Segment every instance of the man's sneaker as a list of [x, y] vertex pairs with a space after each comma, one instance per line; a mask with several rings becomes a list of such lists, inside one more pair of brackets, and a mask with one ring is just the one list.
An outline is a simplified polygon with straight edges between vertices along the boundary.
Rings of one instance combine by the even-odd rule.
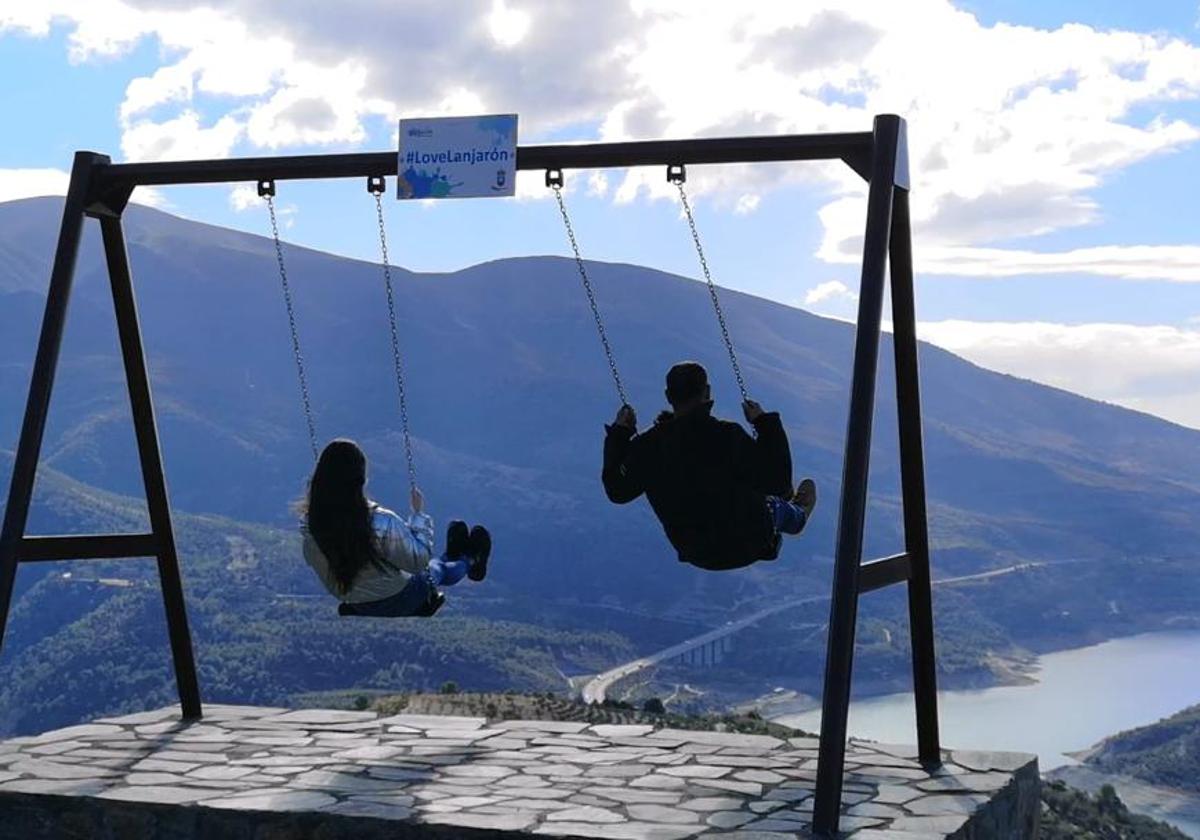
[[806, 520], [810, 516], [817, 502], [817, 490], [815, 482], [810, 478], [805, 478], [799, 485], [792, 499], [793, 502], [803, 508], [806, 515]]
[[446, 536], [445, 553], [448, 558], [460, 558], [472, 554], [472, 546], [467, 524], [460, 520], [454, 520], [449, 523]]
[[475, 525], [470, 532], [470, 553], [473, 557], [467, 576], [474, 581], [482, 581], [487, 575], [489, 557], [491, 552], [492, 542], [489, 531], [481, 525]]

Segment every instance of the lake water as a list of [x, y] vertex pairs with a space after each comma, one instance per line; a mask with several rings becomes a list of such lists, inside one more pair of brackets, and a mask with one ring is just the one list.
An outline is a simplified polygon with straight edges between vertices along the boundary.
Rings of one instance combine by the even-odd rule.
[[[1110, 734], [1156, 721], [1200, 701], [1200, 631], [1153, 633], [1041, 656], [1036, 685], [1008, 686], [978, 690], [940, 692], [940, 721], [942, 742], [950, 747], [1037, 752], [1042, 771], [1073, 762], [1063, 753], [1085, 749]], [[915, 743], [914, 705], [911, 692], [858, 700], [851, 705], [849, 728], [852, 735], [891, 743]], [[815, 732], [820, 728], [820, 709], [776, 718], [778, 722]]]

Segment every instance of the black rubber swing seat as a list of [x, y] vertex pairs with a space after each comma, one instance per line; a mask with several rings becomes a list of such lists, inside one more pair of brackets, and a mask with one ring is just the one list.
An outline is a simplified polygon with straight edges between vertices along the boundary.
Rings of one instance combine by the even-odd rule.
[[445, 595], [439, 591], [433, 599], [416, 612], [408, 615], [383, 615], [370, 611], [371, 603], [357, 604], [343, 602], [338, 605], [338, 616], [343, 617], [390, 617], [394, 618], [413, 617], [433, 617], [442, 607], [446, 601]]

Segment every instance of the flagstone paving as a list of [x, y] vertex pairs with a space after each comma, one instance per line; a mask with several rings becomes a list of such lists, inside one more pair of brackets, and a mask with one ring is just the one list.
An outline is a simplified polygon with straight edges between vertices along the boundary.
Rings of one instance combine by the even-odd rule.
[[[293, 838], [549, 836], [657, 840], [717, 835], [746, 840], [809, 836], [817, 760], [816, 738], [790, 738], [548, 721], [488, 721], [481, 718], [207, 705], [203, 721], [182, 722], [176, 706], [0, 742], [0, 837], [37, 837], [68, 836]], [[942, 767], [927, 770], [915, 758], [915, 748], [854, 741], [848, 746], [841, 829], [858, 840], [920, 840], [931, 837], [1016, 837], [1031, 833], [1037, 820], [1037, 758], [1026, 754], [947, 751]]]

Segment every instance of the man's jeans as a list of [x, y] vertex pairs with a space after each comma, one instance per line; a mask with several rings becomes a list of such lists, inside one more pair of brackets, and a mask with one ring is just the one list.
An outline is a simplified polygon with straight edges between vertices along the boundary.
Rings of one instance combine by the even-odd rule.
[[768, 508], [776, 531], [784, 534], [795, 535], [801, 533], [806, 523], [807, 515], [803, 507], [793, 502], [774, 496], [767, 496], [767, 502]]

